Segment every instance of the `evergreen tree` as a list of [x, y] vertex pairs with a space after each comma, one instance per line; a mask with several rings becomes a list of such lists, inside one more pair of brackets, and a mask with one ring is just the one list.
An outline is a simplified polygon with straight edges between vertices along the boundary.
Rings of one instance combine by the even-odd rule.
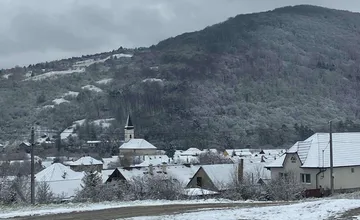
[[96, 201], [98, 200], [99, 192], [99, 187], [100, 187], [102, 183], [102, 179], [98, 172], [90, 171], [88, 173], [87, 171], [84, 177], [83, 177], [81, 186], [82, 188], [81, 192], [79, 193], [80, 199], [84, 199], [92, 201]]

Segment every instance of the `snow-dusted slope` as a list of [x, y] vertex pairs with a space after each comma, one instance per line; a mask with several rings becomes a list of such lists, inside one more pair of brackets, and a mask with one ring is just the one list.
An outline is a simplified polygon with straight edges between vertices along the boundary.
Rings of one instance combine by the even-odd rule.
[[61, 104], [62, 103], [69, 103], [69, 101], [63, 98], [56, 98], [58, 99], [53, 99], [55, 100], [51, 101], [57, 105]]
[[83, 120], [80, 120], [73, 122], [73, 124], [67, 128], [62, 132], [60, 136], [62, 138], [60, 139], [65, 139], [69, 137], [70, 135], [75, 136], [77, 135], [73, 133], [76, 126], [78, 125], [82, 125], [85, 121], [85, 119], [81, 119]]
[[87, 85], [80, 88], [83, 88], [81, 89], [93, 91], [96, 92], [102, 92], [103, 90], [95, 86], [91, 85]]
[[106, 78], [98, 81], [96, 81], [96, 83], [101, 84], [108, 84], [109, 83], [114, 79], [110, 78]]
[[66, 93], [64, 93], [62, 97], [70, 96], [71, 97], [77, 97], [79, 93], [80, 92], [69, 91]]
[[85, 72], [85, 69], [83, 68], [78, 68], [80, 69], [75, 69], [60, 71], [52, 71], [48, 72], [32, 77], [25, 79], [25, 81], [30, 80], [36, 80], [34, 81], [42, 80], [50, 78], [56, 78], [56, 77], [70, 74], [77, 73], [81, 73]]
[[111, 118], [107, 119], [99, 119], [92, 122], [93, 123], [98, 126], [100, 126], [100, 124], [103, 128], [107, 128], [110, 127], [111, 123], [111, 122], [115, 120], [115, 118]]

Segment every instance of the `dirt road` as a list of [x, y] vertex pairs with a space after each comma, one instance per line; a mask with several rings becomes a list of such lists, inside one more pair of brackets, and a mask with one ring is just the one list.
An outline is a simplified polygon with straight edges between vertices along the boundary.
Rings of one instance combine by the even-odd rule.
[[153, 216], [171, 214], [189, 212], [201, 209], [209, 208], [213, 209], [234, 208], [238, 208], [257, 207], [273, 205], [279, 205], [290, 204], [288, 203], [269, 203], [266, 202], [262, 203], [219, 203], [199, 204], [177, 205], [150, 206], [125, 207], [102, 210], [80, 212], [76, 212], [60, 214], [53, 215], [39, 216], [35, 216], [14, 218], [12, 219], [24, 220], [22, 219], [51, 220], [86, 220], [90, 219], [95, 220], [105, 220], [127, 218], [139, 216]]

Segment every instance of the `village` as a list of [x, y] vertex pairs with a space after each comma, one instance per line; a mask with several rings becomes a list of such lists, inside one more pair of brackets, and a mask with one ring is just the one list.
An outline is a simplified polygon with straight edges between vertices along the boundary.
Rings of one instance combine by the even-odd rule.
[[[34, 175], [36, 188], [35, 192], [38, 203], [61, 202], [74, 200], [81, 201], [97, 201], [114, 199], [113, 195], [108, 198], [106, 190], [114, 193], [114, 187], [122, 193], [121, 198], [125, 200], [125, 194], [131, 192], [135, 195], [128, 200], [153, 198], [155, 192], [157, 199], [206, 198], [223, 197], [233, 199], [277, 200], [290, 200], [305, 197], [322, 197], [335, 192], [350, 192], [360, 188], [357, 174], [360, 170], [360, 165], [356, 157], [360, 154], [354, 146], [360, 142], [360, 133], [332, 133], [333, 163], [330, 159], [330, 140], [329, 133], [316, 133], [307, 139], [296, 143], [288, 149], [227, 149], [222, 152], [215, 149], [204, 149], [190, 148], [186, 150], [174, 150], [173, 155], [169, 157], [164, 150], [158, 150], [156, 146], [141, 138], [137, 138], [135, 134], [135, 128], [129, 115], [124, 128], [125, 138], [119, 149], [119, 154], [106, 158], [94, 158], [88, 155], [80, 157], [70, 157], [62, 156], [41, 158], [35, 155], [34, 159], [37, 166], [37, 171]], [[1, 179], [0, 199], [9, 203], [20, 201], [27, 202], [29, 195], [29, 175], [6, 175], [5, 165], [18, 164], [29, 164], [27, 160], [1, 161], [2, 172]], [[6, 185], [12, 193], [3, 193], [7, 190]], [[333, 183], [329, 180], [333, 171]]]

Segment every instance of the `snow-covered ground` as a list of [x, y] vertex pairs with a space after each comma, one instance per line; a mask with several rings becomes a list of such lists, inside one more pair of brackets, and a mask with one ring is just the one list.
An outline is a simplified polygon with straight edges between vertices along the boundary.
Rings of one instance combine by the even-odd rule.
[[123, 57], [130, 58], [134, 55], [130, 54], [125, 54], [121, 53], [119, 54], [114, 54], [103, 59], [88, 59], [76, 62], [77, 63], [73, 64], [73, 68], [82, 68], [87, 67], [93, 64], [98, 63], [102, 63], [109, 59], [114, 58], [119, 58]]
[[115, 54], [111, 56], [113, 57], [120, 58], [123, 57], [130, 58], [134, 55], [130, 54], [127, 54], [121, 53], [119, 54]]
[[193, 220], [195, 215], [197, 220], [206, 220], [210, 219], [215, 220], [236, 220], [241, 219], [264, 220], [291, 220], [295, 219], [308, 220], [318, 220], [327, 219], [330, 217], [337, 216], [346, 211], [351, 209], [360, 207], [360, 200], [344, 199], [325, 199], [323, 200], [319, 200], [288, 205], [247, 208], [233, 208], [218, 210], [199, 210], [196, 214], [193, 212], [189, 213], [159, 216], [140, 217], [130, 218], [127, 220]]
[[60, 139], [65, 139], [69, 137], [70, 135], [75, 136], [77, 135], [73, 133], [75, 128], [76, 128], [77, 125], [82, 125], [85, 121], [85, 119], [81, 119], [83, 120], [80, 120], [73, 122], [73, 124], [67, 128], [62, 132], [60, 136], [62, 138]]
[[56, 77], [70, 74], [77, 73], [81, 73], [85, 72], [85, 70], [84, 68], [80, 68], [78, 69], [73, 69], [61, 71], [52, 71], [48, 72], [32, 77], [25, 79], [25, 81], [28, 80], [36, 80], [34, 81], [43, 80], [49, 78], [56, 78]]
[[[75, 136], [77, 135], [73, 133], [77, 125], [83, 125], [85, 121], [85, 119], [81, 119], [83, 120], [80, 120], [73, 122], [73, 124], [64, 130], [61, 134], [61, 139], [65, 139], [69, 137], [70, 135]], [[115, 120], [115, 118], [109, 118], [107, 119], [100, 119], [92, 121], [89, 121], [89, 123], [92, 123], [98, 126], [102, 125], [102, 128], [106, 128], [110, 127], [111, 123], [111, 122]]]
[[106, 119], [101, 119], [95, 120], [91, 123], [93, 123], [98, 126], [100, 126], [101, 124], [102, 128], [106, 128], [110, 127], [111, 123], [111, 122], [115, 120], [115, 118], [110, 118]]
[[69, 101], [64, 99], [65, 98], [57, 98], [58, 99], [54, 99], [52, 102], [56, 104], [57, 105], [58, 105], [62, 103], [69, 103]]
[[102, 92], [103, 90], [95, 86], [91, 85], [87, 85], [80, 88], [83, 88], [81, 89], [93, 91], [96, 92]]
[[12, 74], [11, 73], [9, 74], [5, 74], [2, 76], [4, 79], [8, 79], [10, 75], [11, 77]]
[[67, 96], [73, 97], [77, 97], [79, 93], [80, 92], [69, 91], [68, 92], [63, 94], [63, 98]]
[[163, 80], [162, 79], [154, 78], [147, 78], [141, 81], [144, 82], [163, 82]]
[[0, 207], [0, 219], [7, 218], [36, 215], [41, 215], [54, 214], [76, 212], [85, 211], [100, 210], [114, 208], [126, 207], [137, 206], [157, 206], [175, 204], [195, 204], [218, 203], [229, 203], [232, 201], [226, 200], [218, 200], [211, 199], [207, 200], [182, 200], [178, 201], [156, 200], [133, 201], [125, 202], [114, 202], [92, 203], [76, 203], [60, 204], [42, 205], [31, 207], [33, 206], [8, 206]]
[[108, 84], [109, 83], [114, 79], [110, 78], [106, 78], [98, 81], [96, 81], [96, 83], [101, 84]]

